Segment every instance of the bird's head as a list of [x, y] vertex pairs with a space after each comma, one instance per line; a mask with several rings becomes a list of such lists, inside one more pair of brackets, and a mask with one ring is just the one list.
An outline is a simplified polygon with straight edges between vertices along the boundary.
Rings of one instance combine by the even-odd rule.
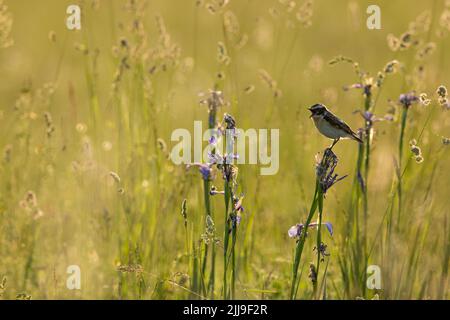
[[323, 104], [315, 104], [309, 108], [308, 109], [311, 113], [310, 117], [323, 115], [327, 109], [326, 108]]

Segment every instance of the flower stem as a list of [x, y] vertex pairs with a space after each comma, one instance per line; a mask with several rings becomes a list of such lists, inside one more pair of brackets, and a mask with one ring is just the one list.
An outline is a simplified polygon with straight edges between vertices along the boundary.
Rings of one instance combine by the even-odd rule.
[[401, 175], [402, 169], [402, 159], [404, 140], [404, 136], [406, 125], [407, 116], [409, 108], [407, 107], [403, 107], [401, 122], [400, 134], [399, 141], [398, 157], [399, 161], [398, 166], [398, 183], [397, 187], [398, 199], [398, 206], [397, 225], [397, 229], [398, 229], [401, 218], [402, 208], [402, 173]]
[[318, 220], [317, 240], [316, 244], [317, 262], [316, 273], [317, 271], [317, 280], [314, 285], [315, 286], [314, 290], [315, 294], [316, 297], [317, 294], [317, 287], [319, 275], [321, 258], [321, 254], [320, 250], [322, 241], [321, 240], [321, 227], [322, 223], [323, 203], [323, 199], [324, 197], [322, 189], [319, 185], [318, 195], [317, 198], [319, 215]]
[[224, 232], [224, 238], [223, 243], [224, 247], [223, 252], [223, 257], [224, 259], [223, 264], [224, 268], [223, 273], [223, 298], [226, 299], [228, 298], [227, 275], [227, 266], [228, 268], [227, 258], [229, 239], [230, 228], [229, 224], [228, 213], [231, 196], [231, 191], [229, 183], [226, 179], [224, 184], [225, 198], [225, 210], [224, 225], [225, 223]]
[[[295, 253], [292, 274], [292, 278], [290, 294], [290, 299], [295, 300], [298, 287], [298, 270], [301, 257], [305, 241], [306, 240], [307, 228], [304, 228], [300, 237], [297, 243]], [[309, 225], [315, 212], [318, 205], [319, 182], [316, 179], [316, 184], [313, 199], [307, 220], [305, 226]]]

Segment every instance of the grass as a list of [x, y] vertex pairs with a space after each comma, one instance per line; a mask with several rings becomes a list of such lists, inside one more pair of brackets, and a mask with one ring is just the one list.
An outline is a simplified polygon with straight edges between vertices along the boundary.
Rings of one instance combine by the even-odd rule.
[[[450, 28], [446, 19], [450, 9], [442, 0], [410, 6], [406, 0], [380, 1], [382, 30], [369, 30], [365, 27], [367, 2], [350, 0], [335, 4], [324, 1], [231, 1], [223, 6], [220, 1], [83, 1], [82, 30], [68, 32], [63, 22], [69, 1], [47, 0], [38, 3], [4, 0], [0, 2], [0, 97], [0, 152], [0, 299], [41, 299], [356, 299], [448, 299], [449, 227], [448, 190], [449, 152], [450, 120], [448, 110], [449, 63], [446, 58]], [[202, 120], [204, 129], [229, 125], [223, 114], [232, 115], [238, 128], [280, 128], [280, 170], [274, 176], [260, 176], [260, 165], [187, 166], [174, 164], [168, 156], [176, 143], [170, 140], [173, 129], [186, 128], [192, 132], [194, 120]], [[314, 167], [314, 156], [322, 152], [322, 161], [330, 142], [316, 131], [306, 108], [320, 101], [361, 134], [364, 144], [342, 140], [332, 148], [339, 161], [337, 172], [348, 177], [327, 189]], [[67, 290], [67, 268], [74, 264], [81, 268], [81, 290]], [[380, 266], [382, 289], [367, 289], [367, 266]], [[288, 236], [289, 227], [304, 224], [295, 240]], [[400, 97], [409, 93], [410, 104]], [[332, 237], [327, 231], [329, 222], [333, 228]], [[229, 144], [228, 155], [235, 147]]]

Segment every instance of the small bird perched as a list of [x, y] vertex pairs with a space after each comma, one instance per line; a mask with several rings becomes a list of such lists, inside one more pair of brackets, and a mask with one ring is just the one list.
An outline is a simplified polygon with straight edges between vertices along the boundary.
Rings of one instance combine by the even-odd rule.
[[359, 143], [363, 143], [356, 133], [343, 121], [336, 116], [331, 112], [322, 104], [316, 104], [307, 109], [312, 112], [310, 118], [312, 118], [317, 129], [325, 136], [329, 138], [334, 140], [332, 145], [331, 145], [330, 149], [341, 139], [349, 138], [359, 142]]

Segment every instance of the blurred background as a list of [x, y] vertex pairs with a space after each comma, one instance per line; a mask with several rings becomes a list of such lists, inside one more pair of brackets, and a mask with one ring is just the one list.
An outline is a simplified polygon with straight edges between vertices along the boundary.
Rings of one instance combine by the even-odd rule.
[[[369, 30], [366, 25], [370, 1], [197, 0], [175, 1], [0, 0], [0, 149], [2, 153], [0, 168], [0, 294], [2, 298], [65, 299], [179, 299], [204, 297], [204, 292], [195, 285], [196, 256], [201, 252], [205, 224], [204, 185], [197, 169], [174, 165], [167, 156], [175, 143], [170, 140], [172, 131], [180, 127], [192, 131], [195, 119], [208, 123], [208, 108], [200, 103], [199, 94], [221, 89], [227, 104], [218, 110], [218, 122], [225, 112], [233, 115], [239, 128], [280, 129], [280, 169], [275, 176], [260, 176], [260, 165], [239, 165], [238, 185], [245, 209], [238, 229], [236, 298], [287, 299], [289, 295], [295, 239], [288, 238], [289, 227], [306, 221], [315, 186], [315, 159], [331, 142], [316, 131], [306, 108], [320, 101], [355, 129], [364, 127], [365, 98], [362, 89], [343, 89], [356, 83], [368, 84], [373, 76], [371, 110], [378, 119], [371, 130], [370, 167], [365, 185], [368, 198], [367, 216], [361, 214], [357, 175], [358, 143], [341, 140], [333, 150], [340, 159], [335, 172], [349, 176], [326, 193], [323, 220], [333, 224], [334, 236], [322, 232], [329, 254], [321, 274], [322, 298], [448, 299], [448, 261], [450, 256], [448, 183], [450, 122], [449, 107], [435, 91], [441, 85], [449, 85], [449, 59], [450, 3], [442, 0], [418, 1], [376, 1], [381, 10], [381, 30]], [[310, 261], [315, 261], [315, 230], [311, 230], [300, 265], [302, 273], [297, 298], [309, 299], [315, 295], [308, 274]], [[402, 107], [398, 100], [401, 93], [426, 93], [429, 104], [413, 103], [405, 120], [403, 149], [399, 153]], [[223, 246], [223, 196], [210, 197], [219, 252]], [[382, 287], [371, 291], [365, 285], [364, 271], [367, 264], [380, 266]], [[66, 29], [67, 9], [72, 3], [81, 6], [81, 30]], [[80, 266], [81, 290], [69, 290], [66, 285], [68, 265]], [[222, 253], [217, 253], [216, 288], [207, 296], [221, 298]], [[398, 216], [398, 172], [402, 172], [402, 210]], [[419, 147], [424, 161], [417, 161], [409, 147], [412, 139]], [[187, 211], [187, 236], [180, 208], [185, 198]], [[223, 183], [219, 172], [211, 183], [222, 191]], [[352, 62], [328, 63], [338, 56], [352, 58]], [[394, 60], [395, 72], [386, 71], [386, 64]], [[361, 236], [369, 243], [361, 255]]]

